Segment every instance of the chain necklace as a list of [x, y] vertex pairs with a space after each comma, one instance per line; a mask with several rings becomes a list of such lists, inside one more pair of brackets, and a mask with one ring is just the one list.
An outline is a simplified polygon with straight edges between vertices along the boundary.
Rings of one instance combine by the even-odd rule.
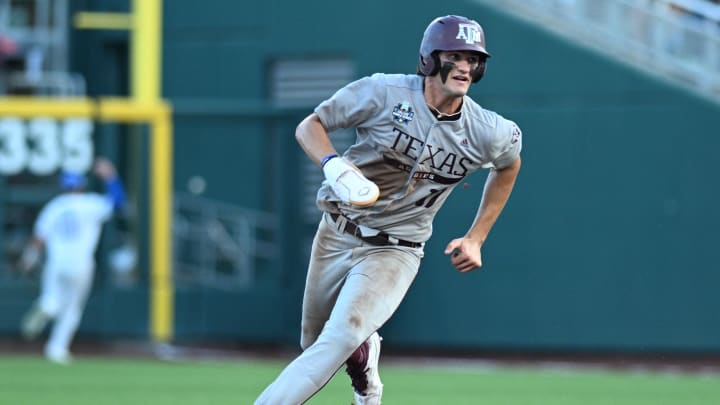
[[431, 109], [431, 110], [438, 120], [439, 119], [448, 118], [452, 118], [458, 116], [461, 112], [462, 111], [458, 111], [456, 112], [451, 114], [443, 113], [433, 106], [429, 104], [426, 105]]

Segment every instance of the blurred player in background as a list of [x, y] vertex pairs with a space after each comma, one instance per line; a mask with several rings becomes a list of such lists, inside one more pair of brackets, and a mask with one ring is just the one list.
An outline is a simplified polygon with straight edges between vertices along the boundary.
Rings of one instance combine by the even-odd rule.
[[125, 202], [125, 190], [113, 164], [107, 159], [100, 157], [94, 162], [93, 173], [104, 183], [107, 193], [103, 195], [86, 190], [87, 180], [83, 174], [65, 172], [61, 174], [60, 183], [63, 193], [54, 198], [43, 207], [39, 214], [33, 229], [33, 239], [25, 249], [19, 263], [21, 272], [29, 272], [40, 262], [44, 250], [45, 256], [39, 299], [22, 319], [21, 332], [25, 338], [32, 339], [40, 334], [50, 320], [54, 321], [44, 352], [46, 357], [51, 361], [64, 364], [71, 361], [70, 345], [80, 322], [92, 283], [95, 264], [94, 256], [103, 225]]
[[[345, 363], [353, 388], [356, 405], [380, 405], [383, 387], [377, 370], [381, 340], [377, 331], [393, 314], [403, 299], [416, 275], [424, 253], [424, 244], [431, 236], [433, 219], [453, 189], [477, 169], [490, 169], [475, 218], [465, 234], [449, 242], [445, 250], [452, 265], [462, 273], [481, 267], [481, 247], [509, 197], [520, 169], [521, 131], [513, 122], [480, 106], [466, 95], [470, 86], [482, 78], [488, 56], [483, 29], [477, 22], [460, 16], [445, 16], [433, 20], [426, 29], [422, 40], [417, 75], [376, 74], [351, 83], [323, 102], [297, 127], [296, 138], [309, 157], [321, 166], [326, 178], [318, 193], [317, 203], [323, 214], [313, 243], [303, 302], [301, 346], [304, 350], [257, 399], [255, 405], [294, 405], [304, 403], [322, 388]], [[357, 141], [340, 158], [327, 133], [339, 128], [357, 128]]]

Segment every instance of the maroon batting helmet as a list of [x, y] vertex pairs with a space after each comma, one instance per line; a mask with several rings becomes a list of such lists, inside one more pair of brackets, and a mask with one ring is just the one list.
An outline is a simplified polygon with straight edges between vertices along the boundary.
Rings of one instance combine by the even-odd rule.
[[450, 15], [434, 19], [425, 30], [420, 48], [419, 56], [418, 73], [424, 76], [432, 76], [438, 73], [441, 67], [437, 51], [473, 51], [485, 56], [477, 68], [472, 72], [473, 82], [480, 81], [485, 71], [485, 59], [491, 56], [486, 49], [484, 30], [479, 23], [462, 16]]

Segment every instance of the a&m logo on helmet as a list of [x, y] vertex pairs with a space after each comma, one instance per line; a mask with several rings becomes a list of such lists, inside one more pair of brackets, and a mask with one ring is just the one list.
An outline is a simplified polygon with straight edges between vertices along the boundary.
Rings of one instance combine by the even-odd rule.
[[409, 102], [405, 101], [397, 104], [394, 108], [392, 114], [394, 122], [395, 121], [402, 124], [408, 124], [414, 117], [414, 112]]
[[458, 33], [456, 39], [464, 40], [468, 44], [478, 43], [482, 44], [482, 35], [480, 31], [478, 26], [474, 24], [460, 23], [458, 26]]

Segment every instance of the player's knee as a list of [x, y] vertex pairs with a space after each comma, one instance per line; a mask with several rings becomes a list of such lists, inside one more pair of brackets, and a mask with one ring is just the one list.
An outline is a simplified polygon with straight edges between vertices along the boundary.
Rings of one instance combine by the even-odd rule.
[[354, 328], [342, 327], [344, 328], [327, 328], [329, 337], [338, 347], [340, 351], [348, 353], [348, 355], [356, 350], [358, 346], [360, 346], [366, 337], [362, 332]]
[[60, 310], [60, 304], [59, 300], [46, 298], [47, 299], [41, 299], [39, 303], [39, 307], [42, 312], [46, 315], [52, 318], [56, 317]]
[[303, 320], [301, 327], [301, 331], [300, 344], [302, 349], [305, 350], [315, 342], [322, 331], [322, 327], [323, 323], [319, 323]]
[[302, 350], [305, 350], [313, 344], [317, 339], [317, 335], [309, 335], [305, 333], [304, 332], [301, 336], [300, 343]]

